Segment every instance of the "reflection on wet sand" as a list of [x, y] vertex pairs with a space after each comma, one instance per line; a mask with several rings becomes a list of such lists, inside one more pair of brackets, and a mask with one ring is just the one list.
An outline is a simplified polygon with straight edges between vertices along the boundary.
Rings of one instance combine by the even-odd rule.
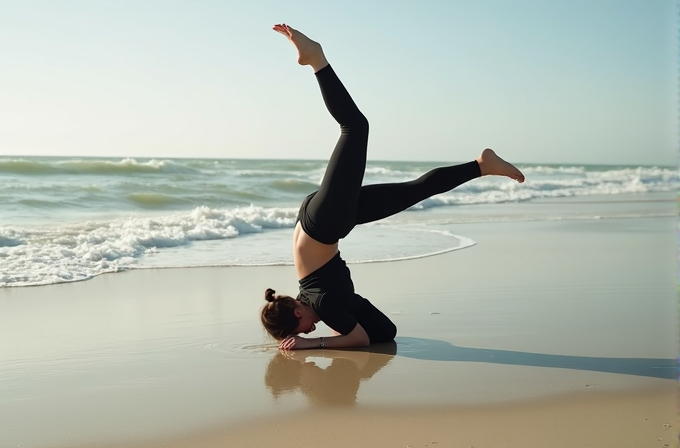
[[[369, 379], [392, 360], [397, 350], [397, 344], [393, 342], [384, 344], [376, 344], [361, 350], [303, 350], [277, 353], [268, 364], [265, 375], [265, 384], [275, 399], [285, 394], [300, 391], [313, 405], [330, 406], [349, 406], [355, 404], [361, 381]], [[308, 358], [326, 358], [331, 360], [330, 365], [323, 369]]]
[[[323, 406], [350, 406], [355, 404], [361, 381], [369, 380], [380, 370], [389, 364], [395, 355], [428, 361], [473, 362], [592, 371], [675, 380], [677, 376], [677, 361], [673, 359], [590, 357], [475, 348], [455, 346], [448, 342], [432, 339], [398, 337], [395, 342], [387, 344], [376, 344], [365, 348], [352, 350], [303, 350], [287, 352], [278, 352], [270, 361], [265, 372], [265, 384], [275, 400], [285, 394], [300, 392], [311, 404]], [[324, 369], [313, 361], [319, 358], [330, 359], [330, 365]]]

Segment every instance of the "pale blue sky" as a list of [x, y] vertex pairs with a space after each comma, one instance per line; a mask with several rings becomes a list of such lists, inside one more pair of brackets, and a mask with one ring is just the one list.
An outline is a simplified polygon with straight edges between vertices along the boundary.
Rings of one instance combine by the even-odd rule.
[[325, 111], [311, 68], [297, 66], [294, 47], [270, 28], [274, 23], [287, 22], [322, 43], [328, 58], [371, 123], [370, 159], [458, 161], [473, 159], [483, 147], [491, 147], [512, 161], [530, 163], [677, 164], [677, 6], [675, 0], [384, 0], [302, 1], [206, 0], [50, 0], [0, 0], [0, 155], [69, 155], [126, 157], [327, 158], [336, 140], [336, 124]]

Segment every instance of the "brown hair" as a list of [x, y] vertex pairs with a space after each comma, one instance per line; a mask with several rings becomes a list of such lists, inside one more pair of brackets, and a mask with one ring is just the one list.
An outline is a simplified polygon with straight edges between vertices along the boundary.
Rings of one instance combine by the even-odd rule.
[[282, 295], [275, 295], [274, 289], [268, 288], [265, 292], [265, 299], [268, 303], [262, 307], [260, 318], [264, 327], [271, 336], [278, 340], [282, 340], [291, 335], [295, 334], [295, 330], [299, 324], [299, 320], [296, 316], [294, 312], [298, 305], [298, 301], [290, 296]]

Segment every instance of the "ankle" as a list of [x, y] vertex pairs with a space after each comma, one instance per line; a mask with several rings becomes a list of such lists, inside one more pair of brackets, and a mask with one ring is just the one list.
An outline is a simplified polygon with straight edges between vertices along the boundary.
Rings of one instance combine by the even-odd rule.
[[324, 68], [329, 65], [329, 64], [324, 55], [323, 54], [318, 58], [316, 58], [312, 61], [311, 61], [309, 65], [311, 66], [315, 74]]
[[480, 176], [484, 176], [489, 175], [488, 168], [481, 157], [480, 157], [476, 159], [475, 160], [479, 167], [480, 172]]

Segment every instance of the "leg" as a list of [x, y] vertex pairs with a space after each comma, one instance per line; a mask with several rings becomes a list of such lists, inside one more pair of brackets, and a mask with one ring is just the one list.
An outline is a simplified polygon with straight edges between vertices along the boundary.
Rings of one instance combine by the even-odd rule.
[[348, 234], [355, 224], [356, 212], [365, 168], [368, 137], [368, 122], [360, 111], [335, 73], [326, 60], [320, 45], [297, 31], [285, 25], [277, 25], [274, 29], [288, 37], [295, 45], [299, 52], [299, 62], [304, 65], [312, 65], [318, 81], [324, 101], [330, 113], [340, 126], [341, 134], [329, 161], [320, 189], [309, 202], [306, 208], [307, 217], [314, 228], [312, 237], [326, 244], [333, 244]]
[[361, 189], [357, 214], [357, 225], [378, 220], [395, 214], [427, 198], [453, 189], [462, 184], [480, 176], [489, 175], [500, 175], [510, 177], [520, 182], [524, 182], [524, 177], [520, 171], [511, 164], [498, 157], [491, 149], [485, 149], [480, 157], [474, 161], [465, 164], [434, 169], [413, 181], [401, 183], [370, 185]]
[[357, 224], [361, 224], [376, 221], [400, 212], [413, 205], [427, 198], [450, 190], [481, 175], [478, 163], [474, 161], [465, 164], [433, 169], [416, 180], [400, 183], [369, 185], [362, 188], [359, 200], [359, 205], [357, 213]]
[[307, 211], [318, 229], [326, 235], [324, 243], [331, 244], [346, 236], [355, 225], [360, 192], [365, 169], [368, 139], [368, 122], [356, 106], [331, 67], [328, 66], [316, 73], [325, 103], [330, 113], [340, 125], [341, 133], [330, 159], [319, 190], [309, 203]]
[[365, 330], [369, 337], [370, 343], [380, 343], [393, 341], [397, 333], [397, 329], [393, 322], [383, 313], [367, 300], [354, 312], [358, 322]]

